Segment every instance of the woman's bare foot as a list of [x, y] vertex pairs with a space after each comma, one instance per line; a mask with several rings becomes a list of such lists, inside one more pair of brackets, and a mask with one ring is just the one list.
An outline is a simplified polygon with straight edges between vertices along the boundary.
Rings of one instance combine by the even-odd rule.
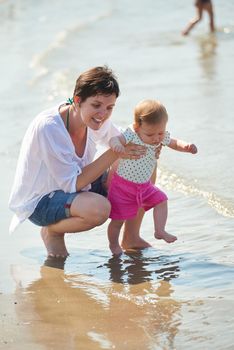
[[48, 229], [48, 227], [42, 227], [41, 230], [41, 236], [45, 245], [46, 249], [47, 249], [48, 257], [64, 258], [68, 256], [69, 255], [65, 245], [64, 236], [64, 234], [56, 234]]
[[109, 244], [109, 247], [113, 255], [118, 256], [122, 254], [123, 252], [123, 251], [119, 245]]
[[177, 237], [173, 235], [168, 233], [165, 231], [159, 233], [157, 232], [156, 231], [154, 235], [156, 239], [162, 239], [166, 241], [167, 243], [171, 243], [177, 240]]
[[142, 249], [151, 247], [151, 246], [148, 242], [144, 240], [140, 237], [139, 236], [135, 237], [131, 236], [133, 237], [123, 237], [123, 239], [121, 245], [123, 249], [127, 251], [128, 250], [134, 249], [134, 250], [138, 249]]

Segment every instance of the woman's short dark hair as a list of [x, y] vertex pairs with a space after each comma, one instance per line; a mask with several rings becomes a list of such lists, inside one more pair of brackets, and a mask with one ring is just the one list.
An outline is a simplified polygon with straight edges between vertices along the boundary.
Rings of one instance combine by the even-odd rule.
[[81, 74], [77, 79], [74, 91], [73, 96], [80, 96], [81, 101], [85, 101], [88, 97], [92, 96], [96, 96], [97, 94], [110, 95], [115, 94], [117, 98], [120, 93], [119, 86], [116, 78], [112, 70], [105, 66], [98, 66], [100, 67], [95, 67], [88, 70]]

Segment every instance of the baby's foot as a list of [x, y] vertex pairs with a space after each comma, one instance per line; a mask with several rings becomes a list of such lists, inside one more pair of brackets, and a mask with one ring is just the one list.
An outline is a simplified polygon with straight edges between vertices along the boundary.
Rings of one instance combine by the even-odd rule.
[[110, 244], [109, 247], [113, 255], [117, 256], [122, 254], [123, 252], [123, 251], [119, 245]]
[[127, 235], [129, 236], [124, 237], [121, 244], [122, 247], [125, 251], [130, 250], [136, 250], [143, 249], [151, 247], [151, 246], [148, 242], [144, 240], [140, 237], [134, 237], [136, 236], [128, 237], [131, 235]]
[[41, 236], [42, 238], [48, 253], [48, 257], [64, 258], [68, 256], [69, 255], [65, 245], [64, 236], [64, 235], [55, 234], [55, 233], [49, 231], [47, 227], [42, 227], [41, 232]]
[[168, 233], [165, 231], [161, 232], [155, 232], [155, 234], [154, 235], [156, 239], [162, 239], [166, 241], [167, 243], [171, 243], [177, 240], [177, 237], [173, 235]]

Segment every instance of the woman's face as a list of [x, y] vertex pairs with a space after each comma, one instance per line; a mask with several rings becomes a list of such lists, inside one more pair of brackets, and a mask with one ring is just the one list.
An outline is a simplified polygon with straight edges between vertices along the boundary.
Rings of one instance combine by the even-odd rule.
[[80, 103], [80, 115], [83, 122], [86, 126], [94, 130], [99, 130], [103, 124], [110, 116], [115, 105], [116, 100], [117, 98], [115, 94], [109, 95], [105, 95], [97, 94], [99, 95], [89, 97], [83, 102]]

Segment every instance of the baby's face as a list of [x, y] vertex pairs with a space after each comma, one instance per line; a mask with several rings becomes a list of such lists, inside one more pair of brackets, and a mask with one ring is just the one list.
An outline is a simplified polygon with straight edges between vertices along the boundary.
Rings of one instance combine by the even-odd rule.
[[149, 124], [145, 122], [141, 122], [143, 123], [135, 129], [136, 132], [140, 138], [144, 143], [152, 145], [156, 145], [160, 144], [163, 140], [165, 135], [167, 121], [163, 121], [162, 122], [155, 124]]

